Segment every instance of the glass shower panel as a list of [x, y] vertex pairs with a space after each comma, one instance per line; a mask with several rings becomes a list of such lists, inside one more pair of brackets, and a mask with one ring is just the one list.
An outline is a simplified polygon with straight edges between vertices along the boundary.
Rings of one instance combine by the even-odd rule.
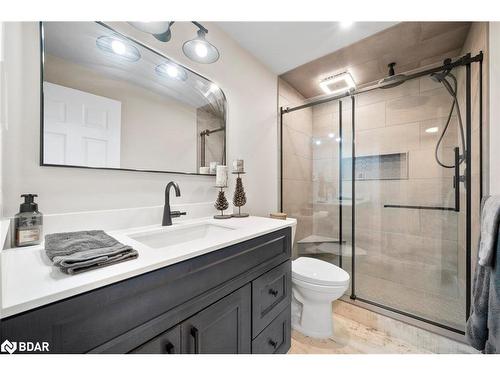
[[313, 186], [312, 175], [312, 146], [313, 120], [311, 107], [283, 114], [282, 119], [282, 211], [292, 218], [297, 219], [297, 224], [292, 253], [293, 260], [299, 256], [299, 250], [302, 246], [302, 242], [313, 234], [313, 220], [312, 197]]
[[[396, 87], [371, 91], [356, 96], [355, 115], [355, 178], [356, 212], [355, 229], [356, 251], [355, 292], [357, 299], [364, 300], [463, 331], [465, 322], [465, 216], [465, 186], [461, 183], [461, 212], [455, 212], [454, 168], [444, 168], [435, 160], [435, 147], [446, 124], [454, 99], [443, 84], [426, 76], [408, 81]], [[463, 153], [456, 107], [437, 153], [439, 161], [444, 165], [453, 166], [455, 146]], [[466, 125], [464, 96], [466, 91], [463, 76], [465, 68], [457, 68], [452, 73], [457, 79], [457, 89], [464, 129]], [[465, 163], [461, 163], [461, 174], [464, 174]]]

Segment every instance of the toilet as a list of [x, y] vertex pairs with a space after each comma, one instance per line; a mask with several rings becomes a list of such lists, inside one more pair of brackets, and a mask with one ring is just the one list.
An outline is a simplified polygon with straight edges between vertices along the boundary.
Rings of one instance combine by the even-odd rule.
[[332, 306], [332, 302], [341, 297], [348, 288], [350, 277], [348, 273], [342, 269], [332, 264], [317, 259], [306, 257], [300, 257], [292, 262], [292, 328], [307, 336], [315, 338], [327, 338], [333, 336]]

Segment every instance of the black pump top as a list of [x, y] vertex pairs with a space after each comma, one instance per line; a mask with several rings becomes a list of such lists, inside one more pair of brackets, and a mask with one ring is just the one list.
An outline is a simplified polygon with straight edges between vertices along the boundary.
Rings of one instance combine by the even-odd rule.
[[20, 212], [33, 212], [38, 211], [38, 204], [34, 202], [34, 198], [38, 196], [39, 195], [33, 194], [22, 194], [21, 197], [24, 197], [24, 201], [25, 202], [20, 205]]

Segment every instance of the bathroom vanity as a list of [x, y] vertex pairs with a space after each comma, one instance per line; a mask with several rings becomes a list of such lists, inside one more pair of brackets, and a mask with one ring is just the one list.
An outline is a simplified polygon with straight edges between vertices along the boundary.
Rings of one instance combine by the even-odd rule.
[[[132, 231], [118, 231], [112, 234], [121, 241], [131, 243], [139, 252], [139, 259], [74, 276], [60, 275], [54, 270], [34, 270], [32, 282], [38, 279], [40, 285], [34, 285], [30, 295], [46, 293], [33, 304], [41, 305], [30, 309], [29, 298], [25, 295], [23, 305], [19, 296], [17, 306], [2, 306], [1, 341], [48, 341], [51, 353], [286, 353], [290, 347], [291, 264], [292, 228], [290, 223], [269, 219], [252, 217], [247, 219], [231, 219], [223, 226], [233, 229], [225, 232], [212, 223], [174, 225], [170, 228], [149, 228]], [[2, 271], [8, 266], [11, 272], [3, 275], [3, 304], [14, 301], [14, 256], [29, 257], [28, 253], [21, 253], [16, 249], [4, 251], [2, 255]], [[175, 240], [177, 232], [184, 243], [172, 243], [165, 247], [155, 244], [163, 237]], [[33, 262], [39, 262], [42, 249], [33, 248]], [[192, 238], [186, 242], [187, 232]]]

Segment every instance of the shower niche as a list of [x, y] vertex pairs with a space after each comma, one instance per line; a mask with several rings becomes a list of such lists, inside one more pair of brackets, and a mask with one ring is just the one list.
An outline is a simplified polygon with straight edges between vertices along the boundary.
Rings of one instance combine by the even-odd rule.
[[[396, 153], [376, 155], [356, 156], [355, 163], [355, 179], [360, 181], [367, 180], [395, 180], [408, 179], [408, 152]], [[343, 170], [347, 172], [342, 177], [342, 179], [348, 181], [352, 179], [352, 158], [342, 158]]]

